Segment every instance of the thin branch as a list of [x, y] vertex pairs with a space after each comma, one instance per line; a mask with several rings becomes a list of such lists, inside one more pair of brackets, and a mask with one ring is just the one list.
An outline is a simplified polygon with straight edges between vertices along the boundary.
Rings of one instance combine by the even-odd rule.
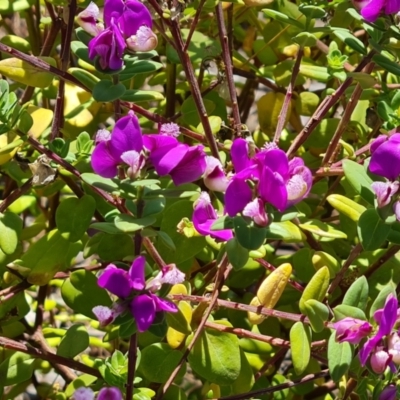
[[187, 51], [191, 41], [191, 39], [196, 28], [199, 20], [202, 9], [206, 0], [200, 0], [200, 1], [197, 7], [196, 13], [191, 23], [189, 32], [183, 49], [183, 53]]
[[293, 93], [297, 77], [299, 73], [300, 69], [301, 60], [304, 53], [303, 48], [299, 47], [296, 57], [296, 60], [293, 69], [291, 78], [284, 100], [278, 119], [278, 123], [276, 129], [274, 137], [274, 143], [279, 144], [280, 137], [283, 130], [286, 124], [287, 115], [290, 107]]
[[8, 207], [25, 193], [29, 191], [31, 189], [32, 183], [32, 178], [29, 178], [22, 186], [16, 189], [7, 196], [0, 204], [0, 213], [3, 213]]
[[72, 359], [71, 359], [57, 355], [45, 349], [38, 349], [8, 338], [0, 336], [0, 346], [4, 348], [23, 352], [24, 353], [32, 355], [35, 358], [39, 358], [48, 361], [53, 364], [53, 363], [69, 367], [69, 368], [101, 378], [101, 374], [98, 370], [81, 363]]
[[216, 303], [222, 287], [232, 267], [228, 264], [228, 260], [226, 255], [226, 253], [221, 262], [216, 279], [214, 287], [214, 291], [209, 301], [209, 305], [202, 318], [195, 333], [191, 341], [188, 345], [176, 368], [174, 370], [167, 381], [161, 389], [158, 394], [156, 400], [161, 400], [168, 389], [173, 382], [180, 370], [183, 364], [200, 336], [211, 313]]
[[133, 396], [134, 385], [133, 385], [135, 374], [137, 355], [137, 337], [136, 333], [131, 336], [130, 341], [128, 356], [128, 370], [126, 388], [126, 400], [131, 400]]
[[233, 74], [232, 55], [230, 51], [229, 43], [229, 39], [227, 33], [224, 20], [224, 16], [221, 2], [219, 2], [216, 7], [216, 12], [219, 36], [222, 49], [222, 58], [225, 65], [225, 76], [229, 91], [233, 118], [234, 122], [234, 128], [235, 136], [238, 137], [241, 135], [241, 119], [239, 110], [236, 90], [235, 83], [233, 78]]

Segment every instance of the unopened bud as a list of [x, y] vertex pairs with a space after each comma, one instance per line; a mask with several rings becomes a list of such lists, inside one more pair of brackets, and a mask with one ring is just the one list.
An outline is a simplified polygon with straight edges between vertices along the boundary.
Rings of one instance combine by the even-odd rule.
[[158, 41], [157, 37], [153, 31], [147, 26], [143, 25], [138, 30], [135, 35], [129, 37], [126, 41], [128, 49], [133, 51], [140, 52], [145, 52], [153, 50], [157, 47]]

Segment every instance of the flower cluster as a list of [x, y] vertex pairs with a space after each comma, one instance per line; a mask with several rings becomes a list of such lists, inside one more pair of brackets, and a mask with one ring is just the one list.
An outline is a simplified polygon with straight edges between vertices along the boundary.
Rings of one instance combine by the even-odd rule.
[[352, 0], [355, 7], [361, 10], [361, 14], [366, 20], [370, 22], [374, 22], [378, 18], [381, 13], [388, 14], [392, 14], [400, 12], [400, 0]]
[[[378, 325], [378, 329], [373, 336], [369, 338], [360, 349], [359, 354], [361, 365], [365, 366], [368, 360], [373, 371], [378, 374], [382, 374], [386, 369], [389, 366], [393, 372], [397, 372], [395, 365], [400, 365], [400, 339], [399, 332], [393, 329], [400, 320], [400, 310], [397, 299], [390, 293], [383, 308], [378, 310], [374, 314], [374, 319]], [[346, 318], [333, 324], [336, 331], [336, 339], [340, 342], [346, 341], [353, 344], [359, 343], [364, 337], [369, 336], [372, 331], [372, 327], [368, 322], [351, 318]]]
[[138, 0], [105, 0], [104, 9], [104, 25], [98, 22], [99, 14], [99, 9], [93, 2], [82, 12], [78, 16], [77, 20], [81, 27], [95, 37], [89, 42], [89, 58], [94, 59], [97, 55], [101, 69], [120, 70], [123, 66], [123, 55], [125, 50], [138, 51], [143, 52], [153, 50], [157, 45], [157, 37], [152, 31], [152, 19], [149, 10]]
[[[228, 216], [233, 217], [240, 213], [254, 221], [258, 226], [268, 226], [270, 220], [265, 210], [267, 203], [272, 205], [281, 212], [300, 201], [308, 195], [312, 185], [312, 173], [305, 165], [301, 158], [296, 157], [289, 161], [285, 152], [273, 145], [269, 145], [261, 150], [256, 149], [252, 142], [239, 138], [234, 141], [231, 148], [231, 157], [235, 173], [229, 181], [226, 176], [219, 161], [211, 157], [207, 157], [207, 165], [204, 178], [205, 185], [211, 190], [225, 192], [225, 212]], [[195, 205], [193, 217], [194, 226], [201, 234], [208, 234], [215, 238], [227, 240], [232, 236], [226, 231], [211, 231], [210, 227], [217, 217], [215, 211], [212, 207], [209, 196], [203, 193]]]
[[111, 133], [104, 129], [97, 132], [95, 140], [96, 145], [92, 154], [91, 163], [94, 172], [103, 177], [110, 178], [117, 177], [118, 169], [121, 165], [126, 167], [127, 176], [132, 179], [137, 178], [148, 159], [159, 176], [170, 175], [175, 185], [178, 185], [191, 182], [201, 177], [206, 168], [206, 155], [202, 145], [191, 146], [179, 142], [176, 137], [179, 133], [179, 127], [175, 124], [162, 124], [159, 134], [143, 135], [136, 116], [131, 110], [127, 116], [120, 118], [116, 123]]
[[[389, 137], [385, 135], [381, 135], [371, 143], [371, 160], [369, 166], [370, 172], [388, 179], [384, 182], [375, 182], [371, 185], [377, 197], [378, 208], [381, 208], [391, 203], [393, 196], [399, 191], [399, 183], [398, 179], [400, 175], [400, 133], [395, 133]], [[400, 201], [396, 200], [393, 205], [393, 209], [397, 219], [400, 221]]]
[[145, 257], [139, 256], [133, 262], [129, 271], [119, 268], [112, 264], [108, 265], [98, 280], [98, 285], [118, 297], [119, 301], [114, 305], [112, 309], [102, 306], [98, 306], [94, 307], [93, 312], [103, 326], [107, 325], [112, 322], [117, 316], [129, 310], [134, 318], [139, 332], [144, 332], [151, 326], [154, 321], [157, 312], [165, 311], [168, 312], [177, 312], [178, 310], [175, 304], [157, 296], [155, 292], [159, 290], [163, 284], [175, 284], [183, 282], [185, 277], [174, 265], [166, 266], [156, 277], [146, 284], [145, 277]]

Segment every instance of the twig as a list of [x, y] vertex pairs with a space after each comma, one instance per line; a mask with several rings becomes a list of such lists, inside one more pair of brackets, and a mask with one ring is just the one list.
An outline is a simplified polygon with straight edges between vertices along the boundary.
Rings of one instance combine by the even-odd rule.
[[270, 366], [272, 366], [278, 361], [284, 358], [287, 352], [287, 348], [281, 348], [269, 359], [255, 375], [255, 380], [257, 380], [262, 377], [265, 372], [267, 371]]
[[326, 369], [314, 374], [309, 374], [301, 378], [281, 384], [270, 387], [248, 392], [244, 394], [229, 396], [221, 397], [217, 399], [211, 399], [214, 400], [245, 400], [250, 398], [257, 397], [260, 395], [268, 393], [272, 393], [286, 389], [311, 381], [315, 380], [319, 378], [329, 376], [329, 371], [330, 370]]
[[240, 113], [238, 105], [235, 83], [233, 78], [233, 74], [232, 55], [230, 51], [229, 42], [224, 20], [224, 16], [221, 2], [219, 2], [216, 7], [217, 25], [218, 23], [218, 31], [222, 49], [222, 55], [223, 61], [225, 65], [225, 76], [229, 91], [233, 118], [234, 122], [234, 128], [235, 136], [239, 137], [241, 133], [241, 122]]
[[367, 278], [368, 278], [378, 269], [386, 262], [393, 257], [396, 253], [400, 251], [400, 245], [393, 245], [387, 250], [383, 256], [382, 256], [367, 269], [363, 275]]
[[[289, 157], [293, 155], [307, 139], [318, 125], [323, 118], [329, 110], [341, 97], [347, 89], [353, 82], [353, 78], [349, 77], [341, 84], [334, 94], [325, 97], [303, 129], [295, 138], [287, 152], [287, 154]], [[371, 51], [367, 56], [366, 55], [354, 71], [359, 72], [370, 62], [372, 58], [376, 51]]]
[[329, 294], [333, 293], [333, 292], [340, 283], [351, 264], [358, 256], [362, 250], [362, 245], [359, 243], [353, 248], [341, 269], [337, 274], [332, 282], [329, 287], [327, 293]]
[[2, 213], [14, 202], [25, 193], [30, 190], [32, 183], [32, 178], [29, 178], [22, 186], [16, 189], [7, 196], [0, 204], [0, 212]]
[[191, 41], [191, 39], [196, 28], [199, 20], [202, 9], [206, 0], [200, 0], [200, 1], [197, 7], [196, 13], [191, 23], [190, 28], [185, 44], [183, 48], [183, 52], [187, 51]]
[[161, 400], [168, 389], [176, 377], [190, 352], [193, 348], [196, 342], [200, 336], [207, 321], [216, 303], [221, 289], [232, 267], [228, 264], [228, 260], [226, 255], [226, 253], [221, 262], [215, 282], [214, 291], [210, 300], [209, 300], [209, 305], [202, 318], [195, 333], [191, 341], [188, 345], [176, 368], [174, 370], [167, 381], [161, 389], [158, 394], [156, 400]]
[[101, 378], [101, 375], [98, 370], [81, 363], [72, 359], [68, 359], [68, 358], [57, 355], [45, 349], [38, 349], [34, 347], [31, 347], [17, 341], [4, 337], [0, 336], [0, 346], [4, 348], [23, 352], [24, 353], [29, 354], [36, 358], [38, 358], [49, 361], [49, 362], [69, 367], [69, 368]]
[[131, 400], [133, 396], [134, 385], [133, 385], [135, 373], [137, 356], [137, 337], [136, 333], [131, 336], [130, 341], [128, 356], [128, 370], [126, 388], [126, 400]]
[[297, 77], [299, 73], [300, 69], [301, 60], [304, 52], [303, 48], [299, 47], [296, 57], [296, 60], [293, 69], [291, 78], [284, 100], [278, 119], [278, 123], [276, 129], [274, 137], [274, 143], [279, 144], [280, 137], [283, 130], [286, 124], [286, 120], [289, 108], [290, 107], [293, 93]]

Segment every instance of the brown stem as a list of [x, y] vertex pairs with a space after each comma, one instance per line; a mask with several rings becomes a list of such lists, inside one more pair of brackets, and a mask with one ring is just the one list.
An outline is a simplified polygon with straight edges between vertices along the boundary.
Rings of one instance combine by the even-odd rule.
[[276, 129], [274, 137], [274, 143], [279, 144], [280, 137], [283, 130], [286, 124], [288, 111], [291, 105], [291, 101], [296, 81], [298, 75], [300, 70], [300, 66], [302, 57], [304, 52], [302, 48], [300, 47], [297, 52], [296, 59], [293, 69], [291, 78], [285, 97], [278, 119], [278, 123]]
[[0, 213], [2, 213], [15, 201], [25, 193], [30, 190], [32, 183], [32, 178], [29, 178], [22, 186], [12, 191], [0, 204]]
[[[349, 100], [347, 104], [334, 134], [329, 144], [324, 156], [322, 163], [322, 167], [332, 164], [337, 153], [339, 145], [339, 141], [347, 128], [354, 110], [361, 96], [363, 89], [359, 83], [357, 83]], [[365, 70], [366, 73], [371, 73], [374, 67], [375, 63], [369, 63]]]
[[[353, 82], [353, 78], [349, 77], [341, 84], [334, 94], [325, 97], [303, 129], [295, 138], [287, 152], [288, 157], [295, 155], [294, 154], [307, 139], [325, 116], [328, 112], [331, 107], [339, 101], [341, 97], [347, 89]], [[366, 55], [354, 71], [359, 72], [363, 70], [366, 65], [370, 62], [372, 58], [376, 51], [371, 51], [367, 56]]]
[[24, 281], [21, 282], [13, 286], [11, 286], [0, 291], [0, 304], [3, 300], [4, 302], [3, 296], [9, 296], [10, 294], [14, 295], [30, 287], [31, 285], [30, 283], [24, 280]]
[[209, 305], [202, 318], [195, 333], [191, 341], [188, 345], [177, 366], [172, 373], [167, 381], [164, 385], [160, 390], [156, 399], [157, 400], [161, 400], [168, 389], [176, 377], [190, 352], [193, 348], [196, 342], [200, 336], [211, 313], [216, 303], [222, 287], [232, 267], [228, 264], [228, 260], [226, 255], [226, 253], [221, 262], [215, 282], [214, 289], [213, 293], [209, 301]]
[[326, 369], [314, 374], [309, 374], [301, 378], [281, 384], [270, 387], [257, 390], [238, 395], [229, 396], [221, 397], [217, 399], [212, 400], [245, 400], [250, 398], [257, 397], [262, 394], [273, 393], [279, 391], [318, 379], [319, 378], [329, 376], [329, 371], [330, 370]]
[[[233, 77], [232, 55], [230, 51], [229, 42], [224, 20], [224, 16], [221, 2], [220, 1], [216, 7], [216, 14], [218, 27], [218, 31], [222, 49], [222, 55], [223, 61], [225, 65], [225, 76], [229, 91], [231, 104], [232, 112], [234, 123], [234, 127], [235, 137], [239, 137], [241, 134], [241, 122], [240, 113], [239, 109], [235, 84]], [[232, 5], [229, 7], [233, 7]]]
[[387, 261], [397, 254], [396, 253], [400, 251], [400, 245], [393, 245], [386, 251], [384, 255], [380, 257], [377, 261], [370, 266], [363, 275], [367, 278], [368, 278], [378, 269]]
[[361, 244], [357, 244], [352, 250], [349, 255], [341, 269], [337, 274], [332, 282], [329, 287], [327, 293], [329, 294], [333, 293], [333, 292], [340, 283], [351, 264], [358, 256], [362, 250], [362, 246]]
[[69, 368], [101, 378], [101, 375], [98, 370], [81, 363], [72, 359], [69, 359], [65, 357], [59, 356], [50, 351], [45, 348], [38, 349], [8, 338], [0, 336], [0, 346], [4, 348], [23, 352], [24, 353], [32, 355], [35, 358], [39, 358], [48, 361], [54, 365], [58, 365], [65, 366]]
[[287, 352], [287, 348], [282, 348], [277, 351], [262, 367], [255, 375], [255, 380], [257, 380], [261, 378], [268, 369], [271, 365], [272, 366], [280, 360], [284, 358]]
[[183, 48], [183, 52], [187, 51], [191, 41], [191, 39], [196, 28], [199, 20], [202, 9], [206, 0], [200, 0], [200, 1], [197, 7], [196, 13], [191, 23], [190, 28], [185, 44]]
[[133, 334], [130, 339], [130, 342], [128, 356], [128, 370], [126, 388], [126, 400], [131, 400], [133, 396], [134, 384], [133, 385], [135, 374], [137, 355], [137, 335]]

